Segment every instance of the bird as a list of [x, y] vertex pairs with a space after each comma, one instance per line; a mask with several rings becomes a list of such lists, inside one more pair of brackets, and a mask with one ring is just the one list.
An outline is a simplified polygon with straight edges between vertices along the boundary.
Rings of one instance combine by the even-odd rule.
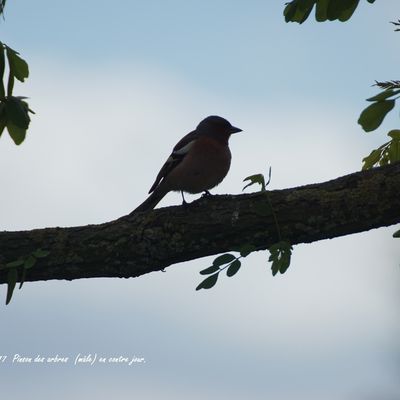
[[192, 194], [204, 193], [210, 195], [209, 190], [221, 183], [229, 171], [231, 162], [231, 154], [228, 143], [231, 135], [243, 130], [234, 126], [224, 118], [215, 115], [211, 115], [202, 120], [195, 129], [183, 137], [174, 147], [171, 154], [163, 165], [149, 191], [150, 196], [131, 213], [148, 211], [154, 208], [169, 191], [180, 191], [185, 205], [184, 192]]

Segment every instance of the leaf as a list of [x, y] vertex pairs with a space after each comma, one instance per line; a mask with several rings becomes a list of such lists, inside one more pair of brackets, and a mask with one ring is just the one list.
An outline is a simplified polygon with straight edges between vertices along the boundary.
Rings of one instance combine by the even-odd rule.
[[316, 20], [319, 22], [323, 22], [327, 20], [328, 19], [327, 12], [329, 4], [329, 0], [318, 0], [316, 4]]
[[230, 277], [234, 276], [237, 273], [241, 266], [241, 264], [240, 260], [237, 259], [231, 263], [227, 270], [227, 276]]
[[201, 271], [200, 272], [201, 275], [206, 275], [211, 274], [219, 270], [220, 269], [219, 266], [213, 266], [215, 265], [211, 266]]
[[25, 60], [24, 60], [18, 55], [19, 53], [7, 46], [6, 51], [10, 69], [10, 73], [15, 76], [15, 78], [22, 82], [24, 82], [24, 78], [28, 78], [29, 74], [29, 69], [28, 65]]
[[251, 244], [245, 244], [241, 246], [239, 250], [241, 258], [242, 257], [246, 257], [254, 251], [256, 250], [256, 246], [255, 246]]
[[16, 145], [20, 145], [24, 140], [26, 135], [26, 129], [21, 128], [15, 125], [11, 122], [7, 120], [7, 129], [11, 137], [15, 143]]
[[394, 96], [400, 93], [400, 89], [396, 90], [390, 89], [386, 90], [385, 90], [378, 94], [374, 96], [367, 99], [365, 100], [372, 102], [377, 101], [381, 101], [385, 100], [390, 97]]
[[297, 22], [301, 24], [308, 18], [313, 8], [316, 1], [317, 0], [299, 0], [299, 3], [295, 13], [291, 21], [293, 22]]
[[363, 158], [364, 166], [363, 164], [362, 170], [364, 170], [371, 169], [374, 165], [378, 163], [381, 157], [382, 151], [383, 150], [377, 149], [376, 149], [372, 151], [367, 157]]
[[297, 0], [294, 0], [293, 2], [287, 3], [283, 13], [286, 22], [291, 22], [295, 14], [297, 7], [297, 3], [296, 5]]
[[7, 116], [5, 112], [5, 104], [4, 102], [0, 102], [0, 138], [7, 124]]
[[4, 77], [5, 65], [5, 61], [4, 46], [2, 42], [0, 42], [0, 98], [4, 98], [5, 94], [5, 90], [3, 81]]
[[24, 264], [24, 269], [29, 269], [33, 267], [36, 263], [37, 259], [32, 255], [30, 255], [25, 259]]
[[14, 75], [10, 72], [7, 84], [7, 96], [12, 96], [12, 94], [14, 86], [15, 79]]
[[347, 3], [343, 8], [339, 15], [338, 19], [342, 22], [344, 22], [350, 19], [358, 5], [359, 1], [360, 0], [347, 0]]
[[220, 256], [218, 256], [215, 260], [214, 258], [213, 265], [214, 267], [218, 267], [222, 265], [226, 264], [236, 259], [236, 258], [234, 255], [227, 253]]
[[32, 253], [34, 257], [38, 258], [42, 258], [47, 257], [50, 253], [50, 251], [44, 250], [40, 248], [36, 250]]
[[279, 271], [282, 274], [286, 272], [286, 271], [290, 265], [291, 256], [293, 247], [289, 242], [281, 241], [271, 246], [268, 250], [270, 251], [270, 256], [268, 261], [272, 261], [271, 269], [274, 277]]
[[400, 140], [396, 139], [392, 139], [389, 143], [387, 150], [388, 161], [391, 163], [396, 163], [394, 162], [400, 161]]
[[7, 124], [7, 120], [5, 116], [1, 116], [3, 117], [0, 117], [0, 138]]
[[1, 0], [0, 3], [0, 16], [1, 14], [4, 18], [4, 9], [6, 2], [6, 0]]
[[216, 283], [218, 278], [218, 273], [215, 274], [208, 277], [199, 284], [196, 288], [196, 290], [205, 289], [209, 289], [213, 287]]
[[18, 277], [18, 273], [16, 269], [15, 268], [8, 270], [7, 279], [7, 286], [6, 305], [8, 305], [11, 300], [12, 296]]
[[399, 230], [395, 232], [394, 231], [393, 237], [396, 238], [400, 238], [400, 230]]
[[26, 271], [28, 270], [24, 268], [22, 271], [22, 274], [19, 287], [19, 291], [21, 289], [25, 281], [27, 272]]
[[366, 132], [372, 131], [378, 128], [389, 111], [392, 110], [395, 104], [395, 100], [385, 100], [383, 101], [379, 101], [372, 104], [363, 110], [358, 120], [358, 122]]
[[311, 12], [316, 1], [317, 0], [294, 0], [287, 4], [284, 10], [285, 22], [297, 22], [301, 24], [307, 19]]
[[376, 82], [374, 86], [377, 86], [381, 88], [386, 90], [391, 89], [399, 89], [400, 87], [400, 81], [398, 80], [392, 80], [388, 81], [381, 82], [377, 81], [374, 82]]
[[388, 136], [392, 138], [393, 139], [400, 140], [400, 130], [391, 130], [390, 132], [389, 130]]
[[6, 267], [11, 268], [15, 268], [23, 265], [24, 264], [24, 260], [22, 258], [18, 258], [20, 259], [13, 261], [6, 264]]
[[18, 98], [12, 96], [8, 97], [5, 103], [6, 111], [8, 118], [12, 123], [18, 127], [26, 130], [29, 126], [30, 120], [28, 113], [28, 108], [25, 102]]
[[243, 181], [243, 182], [247, 181], [251, 181], [247, 185], [243, 187], [242, 191], [248, 187], [254, 184], [260, 184], [261, 186], [261, 191], [265, 191], [266, 189], [265, 179], [263, 174], [256, 174], [246, 177]]

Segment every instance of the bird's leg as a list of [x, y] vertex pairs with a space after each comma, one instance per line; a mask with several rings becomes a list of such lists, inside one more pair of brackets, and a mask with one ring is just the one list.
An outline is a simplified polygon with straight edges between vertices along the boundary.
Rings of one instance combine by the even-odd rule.
[[185, 199], [184, 196], [183, 190], [182, 192], [181, 190], [182, 201], [182, 205], [185, 206], [188, 204]]
[[210, 192], [207, 190], [206, 189], [202, 195], [202, 197], [205, 197], [212, 196]]

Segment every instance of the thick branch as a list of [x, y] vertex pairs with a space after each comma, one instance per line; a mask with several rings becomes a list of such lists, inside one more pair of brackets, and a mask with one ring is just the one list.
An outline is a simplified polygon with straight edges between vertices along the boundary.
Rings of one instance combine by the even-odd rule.
[[[172, 264], [237, 249], [244, 244], [250, 243], [260, 248], [267, 248], [278, 240], [277, 231], [268, 201], [268, 195], [280, 226], [282, 238], [294, 244], [304, 243], [356, 233], [400, 222], [400, 163], [352, 174], [327, 182], [288, 189], [232, 196], [228, 195], [203, 198], [185, 207], [180, 206], [157, 209], [151, 212], [133, 214], [105, 224], [66, 228], [50, 228], [28, 231], [0, 233], [0, 261], [2, 265], [28, 255], [39, 248], [48, 250], [50, 254], [38, 262], [27, 274], [26, 280], [73, 279], [95, 277], [135, 277], [149, 272], [163, 269]], [[6, 282], [5, 273], [3, 269], [0, 273], [0, 283]]]

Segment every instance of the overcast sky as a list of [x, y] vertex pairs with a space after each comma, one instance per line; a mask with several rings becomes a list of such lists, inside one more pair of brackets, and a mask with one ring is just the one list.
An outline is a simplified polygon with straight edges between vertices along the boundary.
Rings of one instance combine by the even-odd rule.
[[[29, 96], [30, 107], [35, 111], [26, 141], [17, 148], [5, 133], [0, 140], [1, 187], [0, 230], [13, 230], [103, 223], [127, 214], [141, 202], [174, 144], [209, 114], [221, 115], [244, 132], [231, 138], [232, 166], [228, 177], [213, 193], [241, 193], [245, 176], [273, 169], [272, 190], [328, 180], [360, 170], [362, 158], [385, 141], [385, 132], [398, 127], [398, 111], [392, 113], [377, 132], [365, 134], [356, 122], [368, 96], [375, 95], [374, 80], [398, 79], [400, 33], [395, 33], [389, 22], [398, 18], [398, 0], [384, 0], [371, 5], [363, 0], [350, 22], [318, 24], [311, 19], [302, 26], [283, 22], [284, 2], [224, 0], [212, 1], [48, 1], [8, 1], [4, 21], [0, 22], [1, 40], [20, 52], [30, 65], [30, 77], [26, 84], [16, 84], [15, 94]], [[10, 305], [0, 307], [0, 356], [9, 356], [0, 366], [1, 392], [9, 399], [37, 398], [158, 399], [391, 400], [400, 398], [400, 319], [398, 310], [400, 286], [400, 250], [392, 234], [399, 227], [389, 227], [351, 236], [295, 247], [291, 267], [284, 276], [272, 277], [266, 253], [250, 255], [235, 278], [223, 277], [212, 291], [194, 291], [201, 278], [198, 272], [211, 264], [213, 257], [172, 266], [165, 271], [133, 279], [96, 279], [61, 282], [26, 283], [14, 296]], [[146, 363], [73, 364], [77, 355], [143, 357]], [[69, 357], [67, 364], [11, 363], [15, 353], [25, 357]], [[169, 194], [158, 206], [180, 204], [180, 194]], [[1, 297], [5, 299], [6, 288], [2, 286]]]

